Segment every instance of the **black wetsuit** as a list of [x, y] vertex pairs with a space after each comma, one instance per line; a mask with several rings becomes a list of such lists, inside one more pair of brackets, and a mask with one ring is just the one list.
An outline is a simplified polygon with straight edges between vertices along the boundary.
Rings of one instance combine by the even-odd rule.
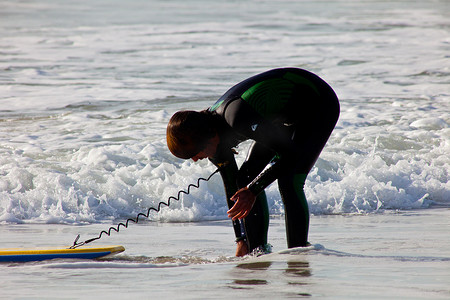
[[[219, 131], [220, 141], [216, 155], [211, 160], [216, 166], [222, 166], [221, 171], [229, 207], [235, 204], [228, 199], [240, 188], [247, 186], [258, 197], [251, 212], [242, 222], [233, 222], [237, 239], [245, 237], [250, 251], [267, 243], [268, 219], [268, 208], [264, 189], [277, 179], [282, 199], [284, 204], [288, 247], [306, 246], [309, 224], [309, 212], [303, 189], [306, 177], [320, 154], [337, 122], [339, 114], [339, 102], [332, 88], [319, 77], [305, 70], [293, 68], [282, 68], [268, 71], [249, 78], [232, 87], [208, 110], [223, 121]], [[232, 149], [237, 144], [250, 138], [255, 141], [246, 160], [240, 168], [237, 167]], [[263, 171], [271, 163], [270, 167]]]

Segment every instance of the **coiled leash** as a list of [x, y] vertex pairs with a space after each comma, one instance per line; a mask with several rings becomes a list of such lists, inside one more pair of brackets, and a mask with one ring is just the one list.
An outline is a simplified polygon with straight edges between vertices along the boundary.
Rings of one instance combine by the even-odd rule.
[[72, 246], [69, 247], [69, 249], [74, 249], [82, 246], [92, 242], [101, 238], [104, 233], [109, 237], [114, 229], [115, 232], [119, 232], [121, 226], [127, 228], [128, 228], [130, 222], [137, 223], [139, 222], [139, 218], [142, 217], [148, 218], [151, 211], [160, 212], [162, 205], [169, 206], [172, 200], [179, 201], [182, 193], [188, 195], [191, 188], [199, 188], [200, 184], [200, 181], [209, 181], [214, 175], [220, 171], [220, 168], [218, 168], [206, 178], [201, 177], [197, 180], [196, 184], [189, 184], [186, 190], [180, 190], [176, 197], [170, 196], [166, 202], [160, 201], [156, 209], [155, 207], [150, 207], [145, 214], [140, 212], [135, 218], [131, 218], [127, 219], [125, 223], [122, 222], [115, 226], [111, 226], [106, 232], [105, 230], [101, 231], [97, 237], [89, 239], [83, 242], [78, 242], [80, 235], [78, 234]]

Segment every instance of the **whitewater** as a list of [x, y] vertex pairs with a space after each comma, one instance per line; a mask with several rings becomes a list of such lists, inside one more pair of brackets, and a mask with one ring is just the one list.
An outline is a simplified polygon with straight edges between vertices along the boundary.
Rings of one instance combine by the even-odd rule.
[[[297, 5], [289, 1], [268, 3], [258, 7], [253, 3], [228, 3], [214, 4], [221, 14], [209, 13], [201, 1], [168, 3], [156, 1], [107, 4], [99, 1], [72, 4], [44, 1], [39, 3], [2, 3], [0, 27], [0, 122], [0, 221], [10, 223], [93, 223], [125, 218], [167, 199], [200, 177], [207, 177], [214, 169], [211, 163], [182, 161], [172, 157], [165, 144], [165, 127], [170, 116], [179, 109], [203, 109], [208, 107], [232, 85], [252, 75], [275, 67], [292, 66], [308, 69], [325, 79], [335, 90], [341, 101], [341, 115], [335, 131], [307, 180], [306, 193], [312, 214], [374, 213], [386, 210], [405, 210], [450, 205], [450, 144], [449, 57], [450, 41], [446, 13], [434, 6], [416, 3], [412, 8], [396, 1], [387, 13], [378, 2], [361, 3], [327, 2], [331, 7], [321, 10], [323, 5], [306, 2]], [[152, 220], [171, 222], [225, 219], [226, 206], [220, 178], [216, 176], [210, 182], [156, 216]], [[284, 210], [275, 183], [267, 190], [271, 214], [282, 214]], [[239, 161], [246, 155], [246, 144], [239, 149]]]

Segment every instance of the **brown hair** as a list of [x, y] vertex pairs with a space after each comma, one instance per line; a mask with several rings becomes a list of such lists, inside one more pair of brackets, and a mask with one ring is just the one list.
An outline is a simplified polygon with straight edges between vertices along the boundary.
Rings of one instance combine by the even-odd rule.
[[172, 116], [168, 124], [166, 133], [167, 145], [172, 154], [179, 158], [188, 159], [193, 157], [196, 155], [206, 147], [208, 141], [215, 136], [217, 132], [210, 112], [204, 111], [196, 112], [198, 111], [179, 111]]

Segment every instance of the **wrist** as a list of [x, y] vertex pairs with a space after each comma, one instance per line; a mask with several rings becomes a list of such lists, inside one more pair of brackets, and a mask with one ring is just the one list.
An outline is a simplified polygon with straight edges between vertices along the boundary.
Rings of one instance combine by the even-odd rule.
[[256, 182], [253, 182], [247, 186], [247, 189], [256, 197], [264, 188], [258, 181], [254, 181]]

